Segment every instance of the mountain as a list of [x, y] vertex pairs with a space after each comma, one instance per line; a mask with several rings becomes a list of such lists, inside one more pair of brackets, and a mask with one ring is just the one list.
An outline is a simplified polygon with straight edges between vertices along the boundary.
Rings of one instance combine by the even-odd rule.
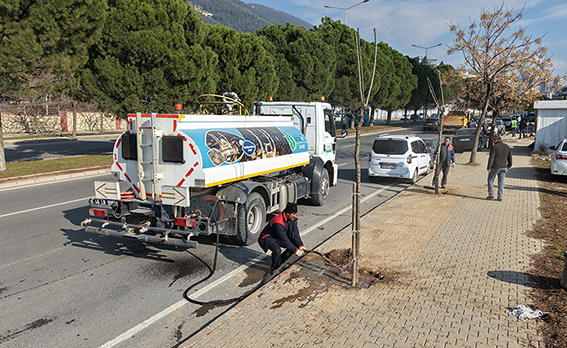
[[270, 8], [262, 5], [250, 3], [249, 4], [239, 0], [188, 0], [189, 4], [199, 13], [205, 23], [214, 24], [221, 24], [241, 32], [253, 32], [268, 25], [279, 24], [285, 25], [288, 22], [296, 26], [302, 26], [308, 29], [312, 28], [313, 25], [298, 18], [281, 11]]

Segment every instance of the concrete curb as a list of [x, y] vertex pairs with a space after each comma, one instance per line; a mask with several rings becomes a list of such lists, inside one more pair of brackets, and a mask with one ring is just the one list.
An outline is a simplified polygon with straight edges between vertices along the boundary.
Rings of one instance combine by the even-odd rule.
[[97, 167], [82, 168], [74, 170], [68, 170], [55, 172], [44, 174], [37, 174], [26, 176], [3, 179], [0, 180], [0, 189], [16, 187], [21, 187], [29, 185], [54, 181], [58, 181], [101, 174], [110, 173], [110, 166], [101, 166]]

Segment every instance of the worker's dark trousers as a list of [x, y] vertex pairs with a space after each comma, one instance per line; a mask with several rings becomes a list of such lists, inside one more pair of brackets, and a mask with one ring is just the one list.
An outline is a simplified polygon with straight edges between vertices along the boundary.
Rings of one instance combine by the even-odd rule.
[[435, 170], [435, 174], [433, 180], [433, 185], [434, 185], [441, 171], [443, 172], [443, 178], [442, 176], [441, 186], [445, 186], [447, 182], [448, 175], [450, 167], [448, 166], [442, 165], [440, 166], [436, 166]]
[[293, 252], [287, 249], [286, 248], [283, 254], [281, 252], [282, 245], [281, 247], [278, 243], [279, 242], [275, 242], [270, 245], [268, 249], [272, 251], [271, 258], [271, 267], [272, 271], [276, 270], [277, 269], [281, 266], [282, 262], [282, 259], [284, 263], [290, 256], [291, 256]]

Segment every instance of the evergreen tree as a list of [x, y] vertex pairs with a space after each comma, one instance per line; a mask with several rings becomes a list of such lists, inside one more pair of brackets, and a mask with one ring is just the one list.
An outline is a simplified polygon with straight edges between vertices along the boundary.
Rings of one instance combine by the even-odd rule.
[[165, 0], [157, 2], [150, 0], [111, 0], [109, 4], [109, 10], [105, 24], [103, 38], [94, 46], [88, 68], [83, 73], [85, 88], [92, 95], [102, 109], [124, 115], [133, 111], [150, 112], [171, 112], [175, 103], [182, 103], [189, 109], [196, 110], [196, 97], [201, 94], [215, 92], [217, 77], [214, 70], [217, 60], [216, 54], [209, 48], [201, 46], [205, 36], [203, 25], [198, 14], [184, 0]]
[[207, 25], [208, 33], [204, 43], [218, 55], [218, 65], [217, 70], [219, 77], [217, 84], [218, 92], [236, 92], [248, 108], [252, 107], [254, 101], [265, 100], [276, 92], [278, 80], [275, 65], [275, 58], [269, 53], [267, 48], [269, 44], [264, 37], [248, 33], [238, 33], [236, 30], [219, 25]]

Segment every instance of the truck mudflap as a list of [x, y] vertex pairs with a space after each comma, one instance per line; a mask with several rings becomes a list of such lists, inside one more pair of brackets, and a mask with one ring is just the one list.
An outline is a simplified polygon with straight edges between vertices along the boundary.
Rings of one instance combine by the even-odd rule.
[[[124, 224], [120, 223], [97, 219], [86, 219], [81, 222], [81, 226], [85, 228], [85, 232], [113, 237], [125, 239], [132, 239], [155, 245], [167, 245], [185, 248], [197, 248], [198, 242], [189, 240], [189, 234], [186, 239], [180, 238], [178, 234], [181, 231], [154, 227], [143, 225]], [[93, 222], [101, 223], [101, 227], [91, 226]], [[108, 225], [120, 227], [116, 229], [106, 228]]]

